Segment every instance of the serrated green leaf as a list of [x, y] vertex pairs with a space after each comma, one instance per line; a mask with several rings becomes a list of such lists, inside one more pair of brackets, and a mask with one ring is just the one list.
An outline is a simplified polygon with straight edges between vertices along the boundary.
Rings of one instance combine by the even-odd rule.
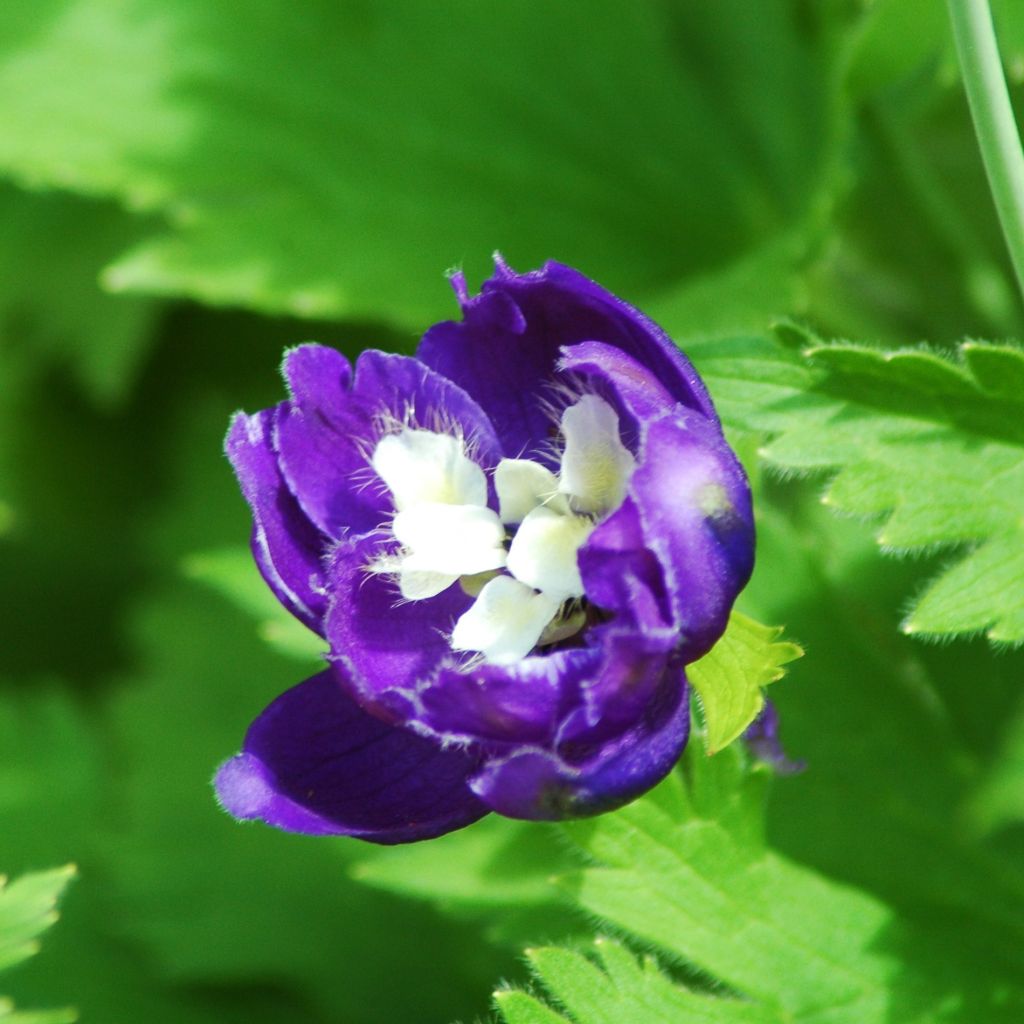
[[[740, 1004], [751, 1019], [863, 1024], [941, 1019], [1010, 1021], [1024, 1009], [1024, 990], [998, 979], [967, 955], [962, 962], [899, 920], [890, 907], [869, 894], [832, 881], [769, 850], [753, 830], [736, 827], [737, 818], [717, 820], [699, 814], [681, 774], [676, 773], [649, 796], [610, 816], [563, 826], [597, 864], [564, 881], [586, 911], [698, 968], [754, 1004]], [[687, 765], [704, 773], [717, 771], [718, 760], [689, 755]], [[585, 991], [578, 977], [561, 979], [576, 999]], [[744, 799], [748, 814], [757, 814], [757, 793], [750, 789]], [[590, 1009], [579, 1021], [603, 1021]]]
[[256, 618], [260, 636], [279, 653], [310, 664], [322, 659], [326, 649], [324, 641], [292, 616], [287, 613], [260, 576], [249, 549], [239, 547], [199, 553], [189, 556], [184, 565], [184, 573], [190, 578], [210, 586], [237, 607]]
[[494, 997], [495, 1004], [507, 1024], [566, 1024], [566, 1018], [553, 1010], [538, 998], [519, 990], [503, 990], [496, 993]]
[[983, 631], [994, 642], [1019, 644], [1024, 638], [1024, 521], [1024, 389], [1016, 386], [1024, 377], [1024, 350], [1016, 346], [966, 342], [955, 359], [923, 348], [888, 352], [850, 344], [822, 345], [808, 335], [802, 361], [794, 351], [768, 342], [742, 341], [697, 350], [724, 417], [738, 427], [762, 431], [772, 436], [761, 452], [769, 464], [785, 471], [834, 473], [823, 500], [841, 512], [884, 520], [876, 538], [884, 548], [899, 552], [928, 552], [940, 546], [966, 546], [966, 552], [917, 597], [903, 625], [907, 632], [938, 636]]
[[705, 740], [709, 754], [717, 752], [740, 736], [759, 714], [764, 705], [763, 688], [785, 675], [784, 665], [802, 656], [803, 650], [792, 642], [777, 642], [784, 628], [764, 626], [734, 610], [730, 617], [726, 632], [707, 655], [687, 667], [687, 676], [699, 697], [706, 730]]
[[[994, 652], [981, 640], [953, 645], [923, 645], [897, 635], [892, 625], [917, 568], [913, 564], [877, 560], [870, 537], [856, 521], [832, 516], [817, 500], [812, 485], [773, 485], [772, 498], [785, 500], [782, 509], [762, 500], [759, 521], [759, 565], [744, 595], [745, 606], [760, 618], [791, 623], [810, 651], [810, 685], [780, 688], [776, 701], [787, 751], [807, 762], [807, 771], [773, 786], [768, 830], [776, 847], [794, 859], [871, 892], [908, 917], [924, 914], [930, 930], [951, 949], [973, 945], [998, 949], [985, 959], [1016, 958], [1024, 937], [1024, 875], [1019, 854], [980, 840], [971, 806], [986, 777], [997, 769], [995, 759], [1020, 693], [1024, 652]], [[794, 492], [808, 500], [793, 502]]]
[[[35, 955], [39, 949], [38, 937], [56, 922], [58, 917], [56, 905], [76, 871], [72, 864], [63, 868], [26, 874], [10, 884], [0, 875], [0, 970], [6, 969]], [[13, 1004], [0, 996], [0, 1020], [13, 1024], [69, 1024], [77, 1018], [76, 1012], [68, 1009], [23, 1012], [15, 1012]]]
[[573, 263], [623, 294], [652, 293], [690, 271], [717, 266], [786, 228], [808, 207], [826, 170], [833, 140], [832, 45], [780, 3], [767, 5], [754, 25], [745, 0], [721, 0], [715, 6], [599, 3], [554, 6], [534, 0], [514, 5], [389, 5], [307, 3], [301, 20], [284, 0], [262, 3], [251, 18], [199, 0], [97, 4], [91, 0], [51, 0], [9, 13], [0, 31], [0, 167], [24, 181], [116, 197], [129, 208], [160, 212], [168, 227], [118, 260], [105, 275], [106, 285], [312, 316], [380, 316], [418, 327], [453, 308], [439, 275], [459, 261], [478, 279], [495, 247], [524, 268], [554, 256]]
[[[620, 944], [604, 938], [595, 941], [593, 952], [597, 962], [577, 952], [555, 946], [528, 951], [527, 955], [531, 968], [552, 998], [576, 1024], [673, 1024], [683, 1021], [699, 1024], [774, 1024], [781, 1019], [769, 1009], [744, 1001], [694, 992], [672, 982], [651, 958], [641, 963]], [[498, 1002], [508, 1024], [518, 1024], [519, 1018]]]
[[56, 905], [68, 883], [75, 874], [74, 865], [63, 868], [24, 875], [10, 884], [0, 876], [0, 970], [5, 969], [35, 954], [38, 949], [36, 938], [57, 920]]

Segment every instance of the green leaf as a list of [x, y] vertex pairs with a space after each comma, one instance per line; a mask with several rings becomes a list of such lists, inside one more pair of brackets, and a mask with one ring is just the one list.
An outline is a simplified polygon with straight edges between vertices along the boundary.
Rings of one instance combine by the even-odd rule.
[[0, 997], [0, 1020], [6, 1024], [71, 1024], [79, 1019], [75, 1010], [69, 1008], [65, 1009], [36, 1011], [15, 1011], [13, 1005], [10, 1001]]
[[740, 736], [759, 714], [764, 705], [763, 688], [786, 674], [783, 665], [803, 656], [802, 648], [792, 642], [776, 642], [784, 627], [766, 627], [734, 610], [730, 617], [726, 632], [707, 655], [687, 667], [687, 675], [699, 698], [706, 729], [705, 741], [710, 754], [717, 752]]
[[516, 950], [539, 934], [565, 941], [580, 929], [574, 917], [566, 913], [565, 898], [552, 879], [574, 864], [556, 830], [543, 823], [513, 821], [492, 814], [473, 825], [429, 842], [389, 848], [367, 848], [349, 871], [354, 880], [403, 896], [429, 901], [446, 914], [480, 921], [490, 941]]
[[609, 939], [598, 938], [592, 946], [593, 960], [578, 952], [562, 948], [548, 947], [528, 951], [527, 955], [532, 971], [568, 1017], [562, 1017], [547, 1010], [534, 997], [511, 991], [496, 994], [495, 1000], [507, 1024], [530, 1024], [534, 1021], [553, 1024], [570, 1019], [577, 1024], [671, 1024], [682, 1021], [698, 1024], [774, 1024], [780, 1018], [769, 1009], [746, 1001], [694, 992], [672, 982], [659, 968], [653, 958], [647, 957], [640, 962], [623, 946]]
[[296, 619], [287, 613], [259, 574], [250, 551], [242, 547], [221, 549], [192, 555], [184, 563], [185, 576], [209, 586], [226, 598], [234, 605], [257, 619], [259, 635], [279, 653], [310, 664], [322, 659], [326, 650], [324, 641]]
[[[39, 949], [38, 937], [58, 920], [56, 906], [68, 883], [76, 872], [75, 866], [70, 865], [56, 870], [26, 874], [8, 885], [4, 877], [0, 875], [0, 970], [6, 969], [35, 955]], [[28, 1012], [14, 1012], [10, 1001], [0, 997], [0, 1020], [13, 1024], [68, 1024], [77, 1019], [76, 1013], [69, 1009]]]
[[6, 357], [43, 365], [56, 364], [69, 368], [90, 397], [102, 407], [123, 403], [154, 338], [157, 305], [137, 297], [113, 296], [101, 289], [99, 279], [102, 268], [114, 256], [140, 238], [148, 226], [112, 204], [60, 194], [24, 192], [5, 184], [0, 187], [0, 341], [8, 350]]
[[959, 556], [915, 600], [903, 624], [905, 632], [937, 636], [984, 632], [992, 642], [1018, 644], [1024, 638], [1024, 542], [1024, 524], [1019, 511], [1024, 501], [1024, 350], [1015, 345], [966, 341], [953, 358], [923, 348], [886, 351], [850, 344], [823, 345], [813, 337], [789, 328], [785, 337], [803, 353], [753, 339], [695, 350], [726, 420], [743, 429], [760, 430], [772, 438], [761, 450], [766, 463], [791, 473], [830, 472], [833, 476], [822, 500], [838, 511], [882, 522], [875, 536], [883, 549], [897, 553], [929, 553], [940, 547], [957, 547]]
[[565, 1024], [566, 1018], [554, 1011], [540, 1000], [521, 990], [502, 990], [495, 993], [494, 998], [495, 1004], [508, 1024]]
[[25, 875], [10, 884], [0, 875], [0, 970], [8, 968], [35, 954], [39, 948], [36, 938], [57, 920], [56, 904], [76, 870], [73, 865], [58, 869]]
[[768, 829], [774, 845], [793, 859], [871, 892], [905, 915], [921, 918], [953, 947], [971, 944], [1000, 950], [989, 955], [1015, 959], [1024, 939], [1024, 875], [1019, 854], [982, 839], [971, 807], [987, 778], [998, 772], [998, 756], [1020, 696], [1024, 651], [994, 653], [982, 639], [953, 645], [924, 645], [899, 635], [893, 628], [905, 595], [918, 570], [914, 564], [878, 560], [871, 539], [857, 521], [832, 515], [818, 502], [812, 485], [774, 484], [760, 506], [757, 569], [743, 596], [745, 609], [767, 621], [786, 621], [808, 646], [811, 685], [780, 688], [776, 702], [787, 750], [807, 763], [809, 769], [772, 787]]
[[118, 259], [104, 276], [108, 286], [314, 316], [380, 317], [417, 327], [453, 309], [442, 271], [464, 260], [472, 280], [485, 273], [487, 256], [497, 248], [524, 270], [552, 256], [573, 263], [620, 293], [641, 298], [692, 272], [717, 267], [788, 228], [810, 205], [831, 168], [835, 115], [832, 97], [837, 48], [817, 19], [795, 19], [785, 4], [767, 4], [754, 23], [745, 0], [722, 0], [714, 5], [524, 3], [482, 6], [469, 0], [447, 5], [308, 3], [300, 20], [286, 0], [267, 0], [251, 18], [200, 0], [140, 0], [98, 5], [92, 0], [49, 0], [9, 13], [0, 29], [0, 167], [19, 180], [115, 198], [128, 207], [159, 213], [167, 226]]
[[692, 340], [735, 336], [761, 332], [787, 311], [800, 308], [803, 301], [803, 266], [818, 240], [819, 230], [811, 217], [806, 225], [775, 238], [726, 265], [686, 279], [678, 285], [654, 296], [644, 303], [644, 311], [684, 347]]
[[966, 816], [982, 835], [994, 832], [1009, 825], [1024, 822], [1024, 697], [1008, 718], [1000, 748], [966, 807]]
[[514, 821], [492, 815], [469, 827], [430, 842], [371, 851], [352, 868], [351, 873], [358, 880], [405, 895], [436, 900], [445, 904], [484, 907], [544, 905], [552, 902], [556, 894], [550, 883], [552, 874], [566, 869], [570, 862], [555, 832], [544, 824]]
[[[889, 906], [869, 894], [828, 879], [767, 849], [754, 822], [760, 811], [759, 791], [741, 780], [738, 804], [728, 813], [702, 811], [693, 797], [707, 783], [698, 777], [735, 770], [724, 760], [731, 750], [712, 760], [691, 752], [685, 761], [691, 780], [676, 772], [649, 796], [616, 813], [598, 819], [564, 826], [594, 865], [564, 881], [584, 910], [691, 965], [753, 1003], [744, 1019], [866, 1024], [910, 1020], [1011, 1020], [1024, 1009], [1024, 989], [995, 975], [987, 958], [965, 948], [957, 954], [901, 921]], [[576, 977], [565, 976], [558, 998], [581, 1000], [587, 993], [576, 964]], [[576, 1016], [580, 1022], [605, 1020], [592, 1008]]]
[[[241, 985], [268, 976], [285, 979], [327, 1018], [339, 1013], [350, 1021], [400, 1018], [410, 990], [415, 990], [424, 1010], [441, 1019], [460, 998], [468, 1012], [474, 1006], [462, 992], [508, 968], [508, 957], [482, 944], [479, 929], [443, 920], [435, 910], [371, 890], [346, 878], [347, 866], [364, 852], [357, 840], [312, 842], [259, 825], [239, 825], [216, 805], [210, 782], [217, 765], [238, 750], [248, 725], [270, 699], [303, 678], [294, 661], [276, 656], [253, 636], [250, 623], [215, 594], [181, 580], [138, 608], [132, 630], [144, 658], [141, 673], [112, 709], [112, 731], [130, 764], [117, 778], [116, 791], [125, 813], [106, 854], [122, 903], [120, 917], [167, 977], [202, 985], [231, 981]], [[404, 984], [383, 987], [366, 964], [400, 958]]]

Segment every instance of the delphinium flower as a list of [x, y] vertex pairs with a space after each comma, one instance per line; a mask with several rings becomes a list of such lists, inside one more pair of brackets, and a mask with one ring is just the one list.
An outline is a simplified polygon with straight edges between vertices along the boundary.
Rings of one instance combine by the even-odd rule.
[[525, 819], [557, 819], [612, 810], [652, 787], [672, 768], [688, 739], [690, 712], [685, 667], [712, 647], [752, 569], [754, 539], [749, 487], [699, 376], [660, 328], [627, 304], [569, 267], [554, 263], [521, 275], [500, 261], [479, 295], [470, 297], [461, 274], [452, 277], [463, 320], [437, 324], [425, 334], [414, 357], [366, 350], [353, 365], [333, 348], [306, 344], [287, 353], [283, 370], [291, 397], [270, 410], [234, 418], [226, 448], [254, 517], [253, 554], [264, 577], [284, 606], [328, 642], [327, 668], [271, 702], [250, 726], [241, 754], [223, 764], [215, 780], [220, 803], [235, 816], [310, 834], [347, 834], [386, 844], [426, 838], [466, 825], [490, 811]]

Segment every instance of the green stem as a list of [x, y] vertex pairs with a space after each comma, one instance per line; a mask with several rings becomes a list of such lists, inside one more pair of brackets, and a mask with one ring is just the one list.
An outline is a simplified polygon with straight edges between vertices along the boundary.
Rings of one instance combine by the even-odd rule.
[[947, 0], [961, 71], [984, 164], [1006, 242], [1021, 291], [1024, 297], [1024, 159], [999, 54], [988, 0]]

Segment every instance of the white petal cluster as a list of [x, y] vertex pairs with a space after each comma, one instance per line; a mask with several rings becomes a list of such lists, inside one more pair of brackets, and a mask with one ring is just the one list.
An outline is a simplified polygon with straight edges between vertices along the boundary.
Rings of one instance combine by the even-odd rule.
[[462, 438], [405, 427], [400, 433], [387, 435], [376, 445], [370, 464], [391, 491], [396, 511], [392, 529], [403, 550], [397, 565], [399, 590], [408, 601], [432, 597], [451, 586], [459, 577], [502, 568], [506, 564], [505, 530], [496, 514], [487, 505], [487, 482], [482, 469], [467, 456]]
[[[392, 493], [397, 512], [392, 529], [403, 550], [398, 562], [398, 582], [403, 597], [414, 600], [435, 596], [460, 578], [495, 573], [480, 589], [475, 603], [456, 621], [450, 641], [454, 650], [477, 652], [494, 664], [512, 663], [527, 655], [540, 642], [570, 635], [581, 627], [584, 616], [570, 603], [584, 595], [576, 554], [598, 521], [622, 504], [634, 465], [634, 458], [621, 441], [615, 409], [597, 395], [586, 395], [564, 411], [560, 425], [565, 444], [558, 475], [531, 459], [503, 459], [493, 473], [500, 513], [487, 508], [487, 484], [483, 471], [468, 456], [460, 438], [409, 428], [380, 440], [371, 463]], [[506, 551], [507, 526], [515, 531]]]

